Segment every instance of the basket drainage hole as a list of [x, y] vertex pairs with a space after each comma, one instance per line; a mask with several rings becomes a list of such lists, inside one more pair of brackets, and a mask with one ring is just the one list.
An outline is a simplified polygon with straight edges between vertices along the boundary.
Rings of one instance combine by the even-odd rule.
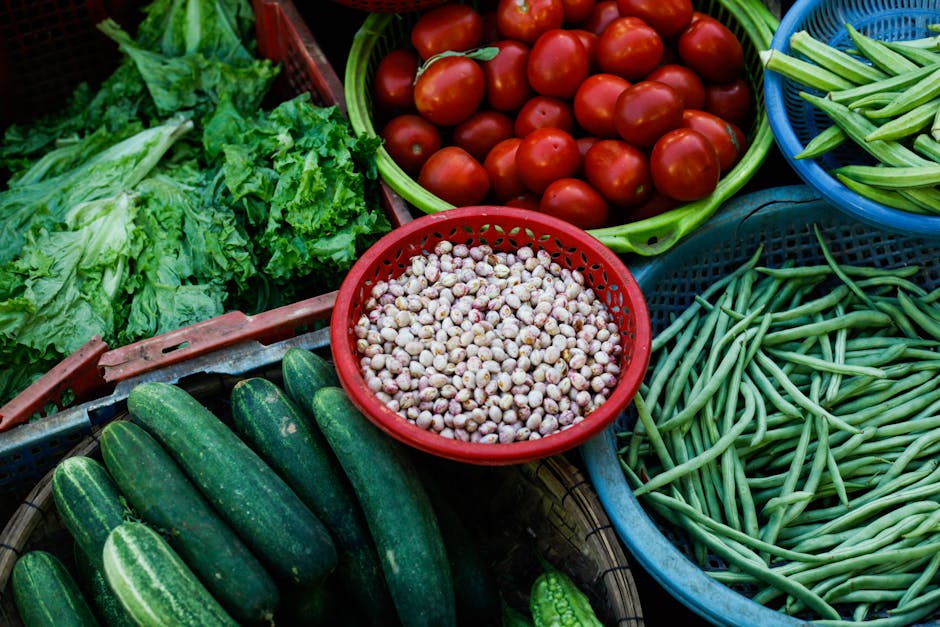
[[187, 341], [175, 345], [164, 347], [161, 351], [162, 354], [167, 354], [179, 350], [186, 348], [191, 344]]

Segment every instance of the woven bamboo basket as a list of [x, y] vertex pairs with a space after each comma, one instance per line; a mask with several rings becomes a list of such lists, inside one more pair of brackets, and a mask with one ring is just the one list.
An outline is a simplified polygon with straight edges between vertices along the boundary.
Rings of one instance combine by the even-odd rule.
[[[613, 627], [643, 627], [644, 621], [639, 595], [628, 559], [588, 479], [567, 457], [557, 456], [526, 464], [501, 467], [475, 467], [416, 453], [416, 463], [429, 472], [441, 472], [448, 482], [459, 482], [460, 489], [451, 491], [461, 497], [452, 504], [473, 528], [485, 530], [486, 540], [480, 548], [490, 564], [500, 592], [508, 604], [524, 609], [530, 585], [541, 568], [540, 558], [566, 571], [587, 595], [602, 622]], [[36, 484], [15, 510], [0, 535], [0, 626], [21, 627], [10, 585], [10, 575], [18, 556], [32, 549], [44, 549], [58, 556], [75, 576], [72, 540], [58, 518], [52, 496], [51, 485], [52, 469]], [[211, 375], [186, 381], [182, 385], [224, 420], [231, 387], [245, 375]], [[97, 427], [66, 454], [65, 458], [80, 455], [98, 457]], [[251, 373], [280, 383], [279, 363]], [[127, 419], [126, 407], [117, 412], [115, 420]]]

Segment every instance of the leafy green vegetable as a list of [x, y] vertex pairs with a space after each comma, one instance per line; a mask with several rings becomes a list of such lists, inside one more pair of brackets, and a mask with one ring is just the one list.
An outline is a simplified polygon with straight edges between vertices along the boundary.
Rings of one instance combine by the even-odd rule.
[[375, 154], [379, 139], [355, 135], [337, 107], [317, 107], [305, 93], [266, 111], [259, 109], [280, 67], [255, 55], [254, 16], [249, 0], [156, 0], [146, 7], [135, 39], [112, 20], [98, 25], [125, 53], [114, 73], [96, 89], [81, 84], [59, 113], [7, 128], [0, 143], [0, 166], [12, 173], [0, 195], [0, 308], [0, 405], [37, 377], [96, 334], [113, 347], [196, 323], [236, 308], [252, 314], [335, 288], [360, 253], [391, 227], [380, 205]]

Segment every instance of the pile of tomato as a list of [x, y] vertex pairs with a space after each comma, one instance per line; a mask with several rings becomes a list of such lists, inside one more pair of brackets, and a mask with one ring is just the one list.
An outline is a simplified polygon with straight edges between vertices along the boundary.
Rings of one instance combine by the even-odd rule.
[[586, 229], [633, 222], [709, 195], [746, 150], [745, 129], [753, 113], [753, 95], [745, 79], [742, 42], [720, 21], [694, 9], [690, 0], [500, 0], [487, 8], [449, 2], [420, 15], [410, 30], [410, 40], [386, 54], [378, 63], [373, 78], [374, 115], [386, 149], [401, 169], [436, 196], [456, 206], [489, 203], [528, 208], [559, 217]]

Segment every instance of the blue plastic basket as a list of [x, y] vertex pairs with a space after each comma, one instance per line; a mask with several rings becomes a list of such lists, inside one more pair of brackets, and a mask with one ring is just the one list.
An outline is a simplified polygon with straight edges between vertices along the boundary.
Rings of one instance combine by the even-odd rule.
[[[654, 336], [692, 303], [694, 296], [750, 258], [760, 245], [764, 249], [761, 265], [780, 266], [789, 258], [800, 264], [825, 264], [811, 225], [817, 224], [838, 262], [896, 267], [915, 264], [920, 266], [925, 289], [940, 287], [940, 243], [933, 239], [889, 232], [861, 223], [837, 209], [805, 185], [767, 189], [742, 196], [723, 207], [715, 217], [679, 245], [663, 255], [630, 267], [646, 297]], [[618, 460], [615, 433], [629, 429], [634, 419], [628, 411], [612, 427], [580, 447], [589, 476], [617, 532], [638, 563], [671, 594], [690, 609], [715, 624], [777, 626], [793, 626], [807, 623], [749, 600], [745, 595], [712, 579], [686, 553], [678, 535], [649, 516], [628, 485]]]
[[[806, 88], [774, 72], [767, 72], [764, 81], [765, 99], [769, 120], [776, 142], [785, 158], [801, 178], [837, 207], [856, 218], [869, 224], [898, 232], [940, 238], [940, 216], [925, 216], [894, 209], [865, 198], [849, 190], [827, 172], [833, 168], [850, 163], [868, 162], [867, 156], [859, 147], [852, 150], [842, 148], [815, 160], [792, 158], [818, 133], [831, 125], [830, 120], [797, 94]], [[839, 49], [846, 50], [853, 46], [844, 24], [850, 24], [868, 36], [887, 41], [937, 36], [926, 27], [940, 22], [940, 3], [936, 0], [797, 0], [783, 17], [771, 43], [773, 49], [792, 54], [788, 40], [793, 33], [804, 30], [814, 37]]]

